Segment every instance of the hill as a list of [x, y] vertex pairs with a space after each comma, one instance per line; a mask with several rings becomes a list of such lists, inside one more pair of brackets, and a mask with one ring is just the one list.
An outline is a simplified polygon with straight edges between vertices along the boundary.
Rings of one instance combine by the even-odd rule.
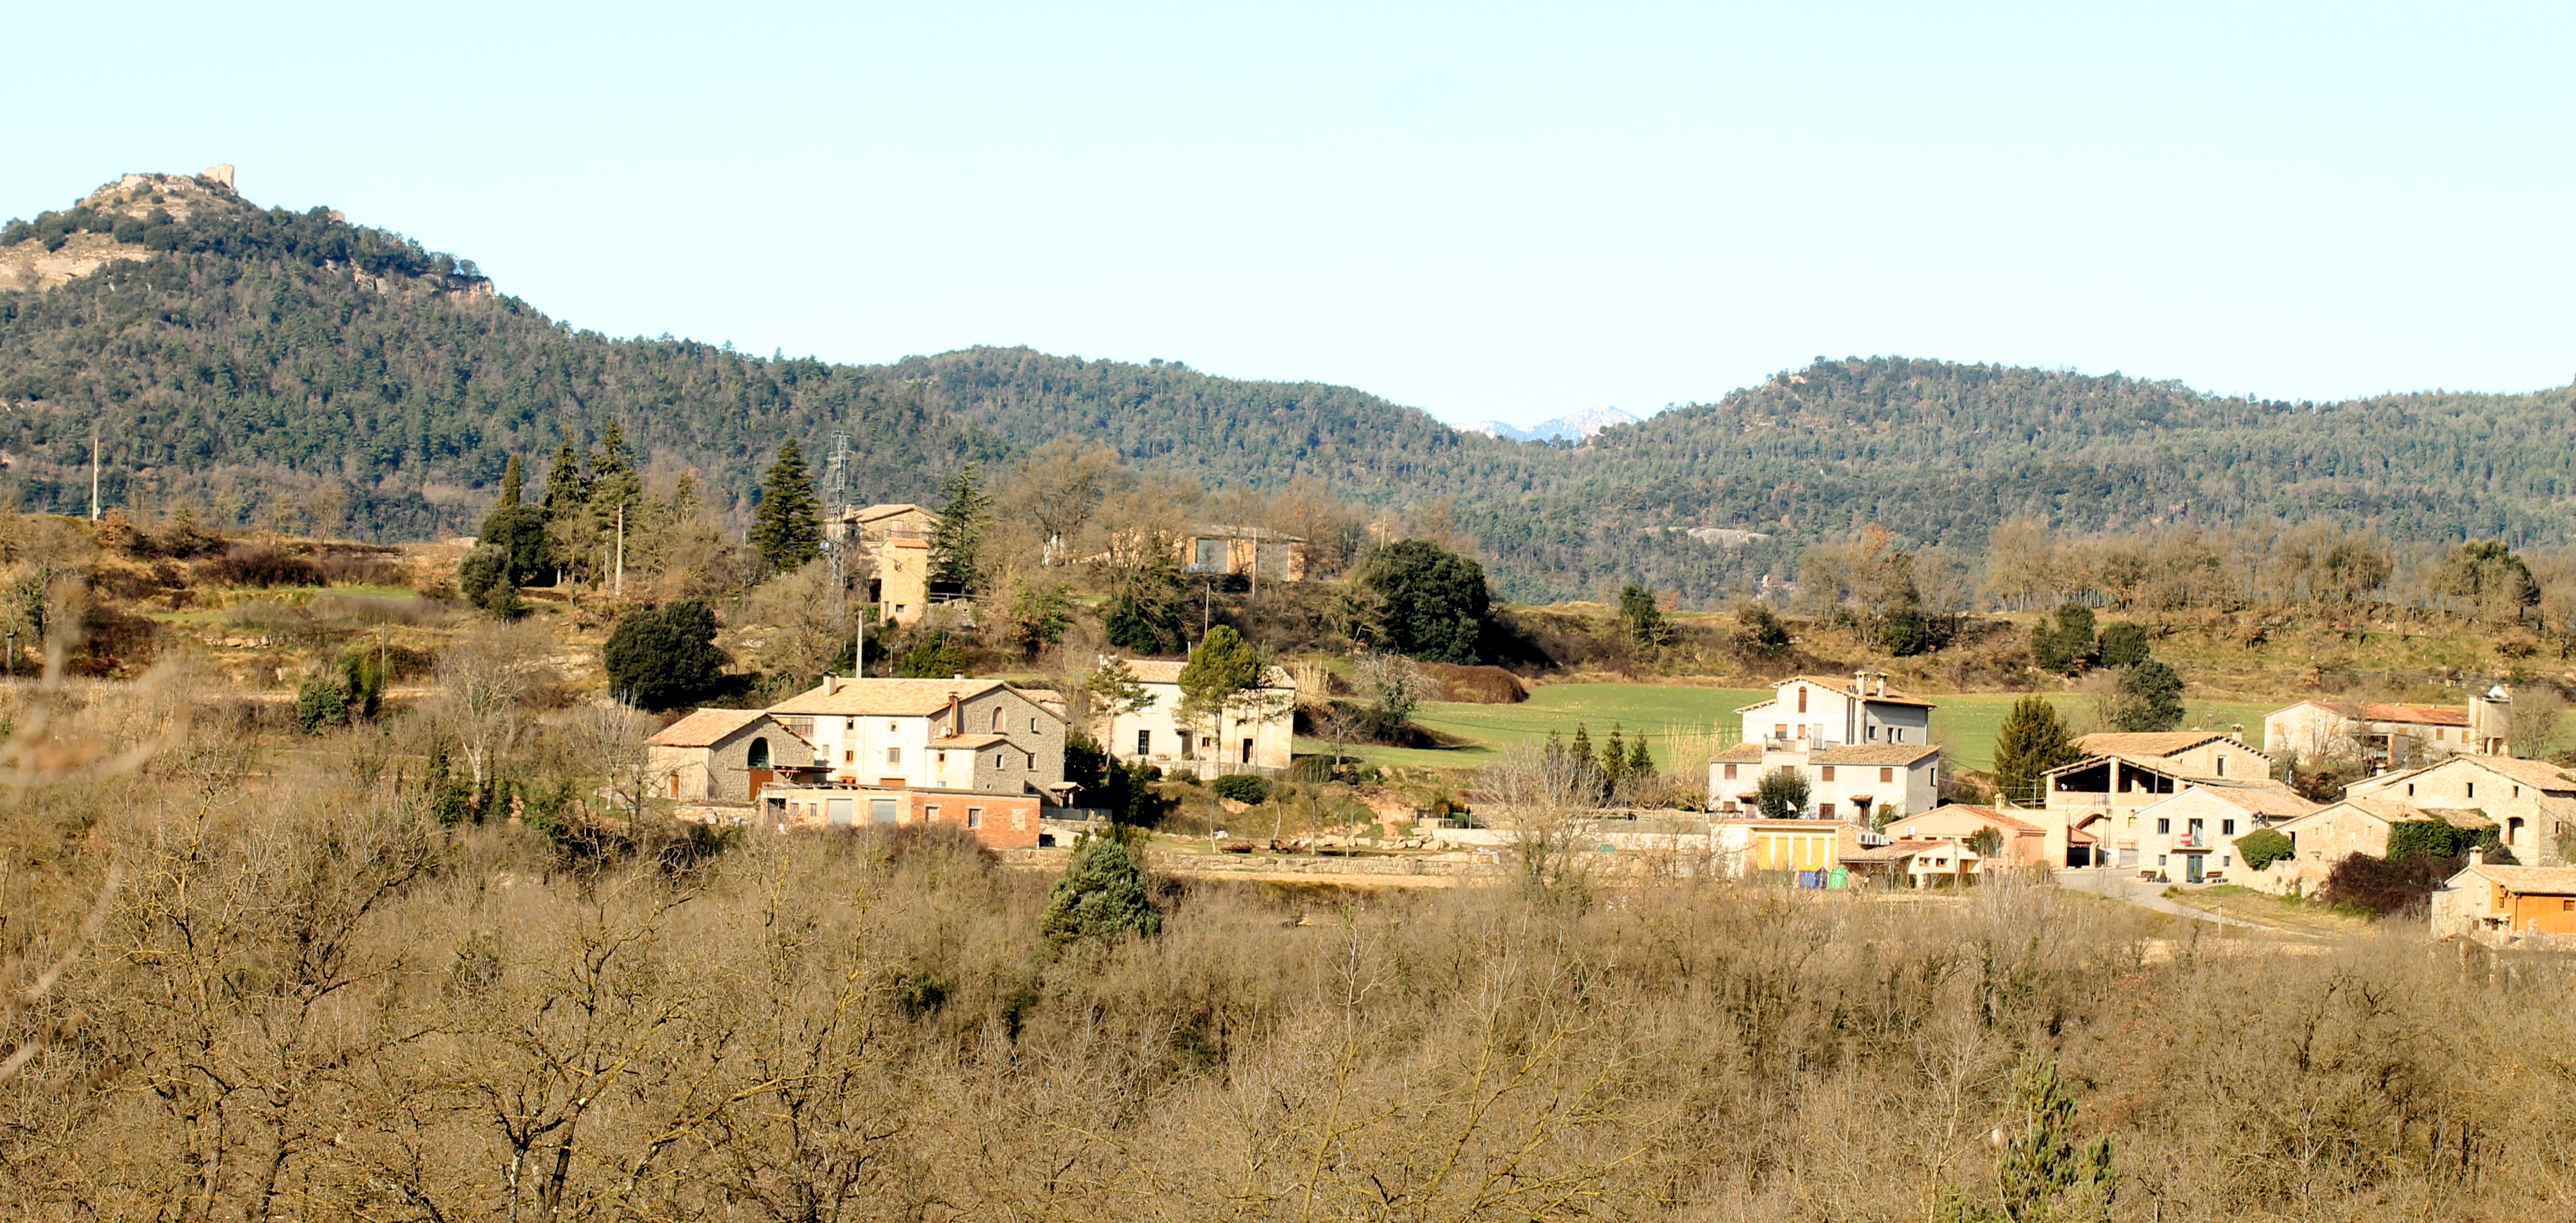
[[1881, 522], [1903, 541], [1975, 548], [1998, 521], [2028, 513], [2074, 531], [2329, 514], [2407, 538], [2555, 539], [2576, 526], [2576, 388], [2515, 395], [2421, 393], [2324, 404], [2209, 397], [2173, 382], [1888, 357], [1823, 360], [1713, 401], [1601, 430], [1581, 443], [1524, 444], [1450, 429], [1426, 414], [1344, 386], [1220, 379], [1175, 363], [1090, 360], [984, 347], [866, 367], [747, 353], [674, 338], [618, 339], [575, 329], [500, 291], [467, 261], [329, 212], [256, 208], [215, 174], [127, 176], [76, 203], [0, 232], [0, 484], [26, 510], [85, 511], [95, 432], [106, 501], [145, 512], [184, 501], [213, 521], [407, 540], [472, 529], [510, 453], [542, 459], [564, 435], [585, 443], [612, 417], [651, 461], [696, 468], [717, 504], [747, 505], [766, 460], [787, 437], [818, 453], [836, 430], [854, 434], [861, 500], [922, 501], [960, 464], [999, 461], [1061, 435], [1103, 440], [1129, 460], [1207, 481], [1270, 487], [1310, 476], [1414, 529], [1444, 529], [1477, 540], [1507, 598], [1563, 598], [1638, 579], [1702, 603], [1742, 592], [1788, 565], [1799, 546]]

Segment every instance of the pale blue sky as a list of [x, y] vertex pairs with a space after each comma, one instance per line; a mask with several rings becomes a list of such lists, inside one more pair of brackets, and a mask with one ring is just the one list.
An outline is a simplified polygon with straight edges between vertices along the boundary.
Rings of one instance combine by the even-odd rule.
[[1179, 359], [1216, 374], [1345, 382], [1462, 422], [1707, 399], [1815, 356], [1877, 353], [2112, 370], [2291, 400], [2414, 388], [2531, 389], [2576, 377], [2576, 95], [2566, 83], [2576, 4], [1784, 4], [1751, 5], [795, 5], [119, 5], [112, 15], [65, 4], [14, 13], [0, 215], [33, 216], [123, 172], [238, 164], [242, 192], [261, 204], [328, 205], [480, 262], [502, 287], [572, 325], [867, 362], [990, 342], [1096, 357]]

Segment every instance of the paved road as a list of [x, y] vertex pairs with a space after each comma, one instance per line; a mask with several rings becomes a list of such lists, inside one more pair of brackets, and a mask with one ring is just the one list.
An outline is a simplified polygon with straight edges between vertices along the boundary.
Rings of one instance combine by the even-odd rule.
[[2241, 928], [2258, 929], [2278, 929], [2267, 925], [2234, 917], [2223, 917], [2164, 898], [2161, 894], [2168, 885], [2138, 880], [2133, 871], [2074, 869], [2059, 870], [2054, 878], [2060, 887], [2091, 892], [2142, 906], [2155, 911]]

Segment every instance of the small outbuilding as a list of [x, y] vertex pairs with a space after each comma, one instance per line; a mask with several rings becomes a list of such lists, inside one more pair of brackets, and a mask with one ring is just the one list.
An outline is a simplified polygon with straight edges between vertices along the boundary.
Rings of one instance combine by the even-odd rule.
[[647, 740], [648, 762], [662, 796], [673, 799], [748, 803], [773, 777], [801, 770], [811, 772], [816, 753], [813, 744], [761, 710], [700, 709], [692, 712]]

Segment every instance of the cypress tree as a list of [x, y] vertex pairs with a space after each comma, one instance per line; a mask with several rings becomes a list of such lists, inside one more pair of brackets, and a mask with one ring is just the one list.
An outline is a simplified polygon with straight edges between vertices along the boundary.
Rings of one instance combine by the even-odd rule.
[[931, 581], [956, 585], [973, 595], [983, 536], [991, 515], [994, 498], [981, 489], [978, 464], [970, 463], [941, 486], [946, 501], [930, 540]]
[[2028, 803], [2040, 800], [2036, 787], [2043, 772], [2082, 759], [2055, 707], [2043, 697], [2032, 695], [2019, 698], [2000, 728], [1992, 761], [2002, 801]]
[[795, 440], [786, 440], [764, 478], [764, 492], [749, 533], [749, 543], [771, 568], [782, 571], [797, 569], [821, 555], [820, 506], [812, 481]]
[[509, 455], [500, 484], [499, 496], [496, 508], [511, 508], [519, 506], [522, 502], [524, 476], [521, 461], [517, 454], [513, 453]]
[[1648, 747], [1646, 735], [1641, 731], [1631, 742], [1625, 774], [1633, 781], [1654, 777], [1656, 766]]

